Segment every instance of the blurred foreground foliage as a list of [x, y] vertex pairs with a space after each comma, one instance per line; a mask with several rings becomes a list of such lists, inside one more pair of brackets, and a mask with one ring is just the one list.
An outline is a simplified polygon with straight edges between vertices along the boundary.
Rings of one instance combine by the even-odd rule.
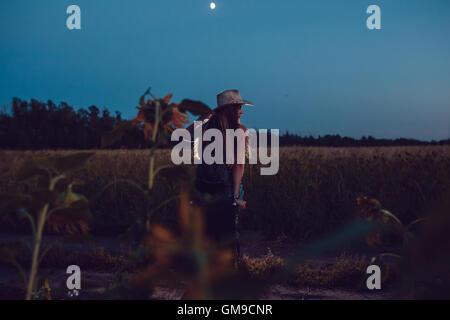
[[[26, 221], [31, 229], [32, 235], [31, 244], [24, 240], [18, 243], [1, 245], [0, 259], [13, 265], [18, 269], [26, 287], [26, 300], [35, 298], [39, 277], [38, 273], [39, 265], [52, 245], [42, 248], [44, 231], [46, 226], [56, 232], [75, 233], [84, 233], [88, 231], [91, 218], [89, 207], [89, 202], [83, 195], [72, 192], [72, 185], [77, 184], [82, 184], [82, 181], [68, 179], [67, 174], [82, 168], [93, 153], [80, 152], [75, 154], [44, 157], [34, 157], [23, 162], [16, 175], [16, 185], [25, 183], [27, 188], [31, 186], [31, 190], [24, 193], [12, 190], [0, 194], [0, 218], [4, 221], [10, 221], [18, 218]], [[31, 257], [29, 274], [25, 272], [23, 267], [17, 260], [17, 252], [22, 245], [29, 249]]]

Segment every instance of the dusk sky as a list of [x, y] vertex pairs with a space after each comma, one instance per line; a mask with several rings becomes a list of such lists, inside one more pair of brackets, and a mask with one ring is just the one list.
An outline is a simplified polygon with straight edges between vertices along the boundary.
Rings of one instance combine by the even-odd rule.
[[[212, 107], [216, 106], [216, 94], [226, 89], [240, 89], [243, 98], [253, 102], [256, 107], [244, 107], [243, 123], [252, 128], [276, 128], [304, 135], [338, 134], [358, 138], [369, 135], [379, 138], [447, 139], [449, 135], [450, 107], [450, 0], [278, 0], [217, 0], [215, 10], [210, 9], [210, 1], [196, 0], [45, 0], [41, 1], [1, 0], [0, 5], [0, 106], [10, 106], [13, 96], [27, 101], [33, 98], [43, 101], [65, 102], [77, 109], [95, 105], [101, 109], [106, 106], [113, 114], [117, 109], [126, 120], [136, 116], [139, 96], [151, 85], [153, 94], [161, 97], [171, 91], [178, 102], [185, 98], [203, 101]], [[76, 3], [81, 9], [81, 30], [70, 30], [66, 27], [67, 7]], [[374, 3], [381, 8], [381, 30], [368, 30], [366, 8]]]

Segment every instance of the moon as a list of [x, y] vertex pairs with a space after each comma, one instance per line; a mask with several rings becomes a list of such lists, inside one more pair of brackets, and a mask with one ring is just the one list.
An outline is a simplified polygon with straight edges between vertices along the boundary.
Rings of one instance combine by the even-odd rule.
[[213, 10], [216, 8], [216, 4], [213, 2], [211, 2], [210, 5], [210, 9]]

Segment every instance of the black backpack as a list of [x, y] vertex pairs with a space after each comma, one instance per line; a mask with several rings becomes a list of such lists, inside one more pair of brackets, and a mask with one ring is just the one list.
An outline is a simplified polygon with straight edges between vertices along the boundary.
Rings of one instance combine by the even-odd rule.
[[218, 163], [209, 164], [203, 163], [197, 166], [196, 175], [196, 187], [198, 191], [203, 192], [212, 193], [210, 194], [219, 193], [223, 193], [230, 189], [232, 184], [231, 179], [230, 172], [226, 164], [216, 164]]

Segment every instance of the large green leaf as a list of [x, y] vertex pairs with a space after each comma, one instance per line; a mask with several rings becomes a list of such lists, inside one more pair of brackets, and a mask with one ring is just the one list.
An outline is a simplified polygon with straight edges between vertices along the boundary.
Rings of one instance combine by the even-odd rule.
[[52, 163], [50, 157], [32, 157], [34, 158], [29, 158], [24, 161], [18, 170], [16, 174], [16, 181], [19, 182], [26, 181], [37, 176], [44, 177], [48, 178], [50, 173], [49, 174], [48, 168], [52, 167]]
[[181, 112], [185, 112], [188, 111], [194, 115], [199, 116], [206, 116], [210, 114], [211, 114], [212, 110], [205, 104], [199, 101], [195, 101], [187, 99], [185, 99], [179, 104], [178, 108]]
[[418, 223], [423, 222], [427, 222], [429, 220], [426, 216], [425, 218], [420, 218], [415, 220], [408, 224], [407, 229], [408, 229], [412, 228], [410, 227]]
[[64, 201], [64, 205], [69, 206], [73, 203], [80, 200], [87, 200], [84, 196], [73, 192], [72, 189], [72, 185], [69, 185], [68, 188]]
[[51, 160], [54, 164], [54, 168], [60, 173], [65, 173], [79, 169], [83, 168], [86, 164], [87, 160], [95, 154], [95, 152], [81, 152], [77, 153], [64, 156], [60, 156], [52, 157]]
[[54, 207], [51, 211], [51, 216], [55, 219], [66, 222], [72, 222], [80, 220], [86, 221], [86, 222], [90, 221], [92, 217], [89, 208], [89, 203], [88, 199], [84, 196], [76, 193], [72, 191], [72, 184], [68, 184], [66, 192], [60, 194], [58, 199], [54, 203]]
[[54, 203], [56, 207], [68, 207], [73, 203], [80, 200], [87, 201], [88, 201], [86, 197], [80, 194], [78, 194], [72, 191], [72, 184], [68, 184], [65, 192], [59, 194], [58, 198], [56, 199], [55, 199]]
[[31, 195], [16, 193], [4, 193], [0, 194], [0, 214], [5, 213], [9, 210], [11, 210], [15, 211], [19, 209], [29, 207], [32, 205], [32, 201], [33, 199]]
[[[403, 226], [403, 225], [399, 219], [393, 214], [387, 210], [383, 209], [381, 210], [380, 210], [385, 216], [390, 218], [400, 225]], [[386, 222], [388, 221], [383, 221]]]
[[48, 179], [49, 175], [53, 175], [55, 170], [58, 173], [66, 173], [84, 167], [88, 159], [96, 153], [94, 152], [81, 152], [63, 156], [55, 156], [35, 157], [26, 159], [19, 169], [16, 175], [17, 182], [19, 182], [28, 180], [37, 176], [39, 177]]
[[90, 222], [92, 220], [92, 216], [90, 212], [89, 206], [89, 202], [85, 199], [80, 199], [73, 202], [66, 207], [55, 208], [51, 214], [50, 219], [57, 219], [63, 221], [67, 223], [74, 222], [81, 220], [86, 222]]
[[54, 187], [54, 190], [60, 194], [63, 193], [65, 193], [70, 183], [69, 179], [65, 177], [59, 180], [58, 180]]
[[31, 200], [31, 207], [38, 212], [43, 208], [45, 204], [49, 203], [50, 204], [57, 200], [59, 194], [56, 190], [50, 191], [47, 186], [47, 188], [38, 188], [34, 190], [30, 193], [32, 199]]

